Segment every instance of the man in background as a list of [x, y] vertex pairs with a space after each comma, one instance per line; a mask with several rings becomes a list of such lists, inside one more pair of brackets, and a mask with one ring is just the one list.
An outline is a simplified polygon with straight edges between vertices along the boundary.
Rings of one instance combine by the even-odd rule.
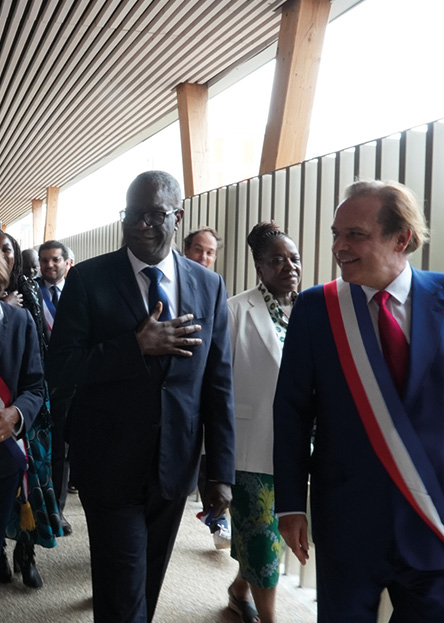
[[189, 233], [184, 240], [184, 253], [186, 257], [200, 264], [206, 268], [211, 268], [214, 264], [217, 258], [217, 253], [222, 247], [222, 239], [215, 229], [208, 226], [203, 226]]
[[33, 247], [22, 251], [23, 269], [23, 274], [30, 279], [36, 279], [40, 274], [40, 268], [39, 259], [37, 251]]
[[41, 245], [38, 252], [41, 276], [39, 280], [40, 290], [41, 288], [44, 304], [44, 313], [46, 321], [51, 332], [59, 300], [65, 284], [65, 275], [69, 269], [70, 264], [67, 246], [60, 242], [55, 240], [50, 240]]
[[[72, 527], [63, 514], [67, 497], [69, 474], [69, 466], [67, 458], [68, 450], [64, 434], [67, 416], [74, 390], [72, 386], [68, 389], [62, 389], [58, 387], [52, 387], [49, 383], [50, 397], [50, 409], [53, 422], [52, 437], [52, 456], [51, 461], [54, 490], [59, 508], [64, 536], [72, 534]], [[65, 285], [65, 276], [70, 267], [68, 248], [61, 242], [56, 240], [50, 240], [41, 245], [38, 252], [41, 276], [38, 281], [42, 295], [44, 316], [49, 333], [51, 335], [58, 304]]]
[[[184, 255], [189, 259], [198, 263], [208, 269], [212, 268], [217, 258], [217, 251], [223, 247], [222, 239], [216, 230], [208, 226], [202, 226], [198, 229], [190, 232], [184, 239]], [[220, 517], [209, 517], [205, 510], [197, 515], [208, 526], [213, 538], [216, 549], [228, 549], [231, 545], [231, 532], [225, 511]], [[198, 482], [198, 488], [202, 501], [206, 482], [206, 456], [203, 452], [201, 459]]]

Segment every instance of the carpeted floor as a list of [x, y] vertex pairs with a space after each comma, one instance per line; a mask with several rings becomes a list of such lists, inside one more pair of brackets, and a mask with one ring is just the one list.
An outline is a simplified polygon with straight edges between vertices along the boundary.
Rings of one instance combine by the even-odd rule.
[[[44, 583], [43, 587], [37, 590], [24, 587], [19, 574], [14, 576], [13, 583], [6, 585], [0, 584], [0, 619], [1, 623], [28, 621], [32, 623], [93, 623], [92, 611], [88, 543], [84, 515], [77, 495], [69, 495], [65, 514], [75, 530], [71, 536], [59, 539], [57, 547], [52, 550], [37, 549], [37, 564]], [[227, 589], [237, 572], [237, 563], [230, 558], [229, 550], [216, 550], [207, 528], [194, 517], [201, 505], [190, 498], [186, 507], [175, 548], [167, 573], [155, 617], [154, 623], [240, 623], [240, 618], [227, 608]], [[285, 576], [278, 588], [277, 611], [279, 623], [314, 623], [316, 619], [316, 610], [313, 591], [297, 589], [297, 576]], [[8, 556], [11, 562], [13, 544], [8, 542]]]

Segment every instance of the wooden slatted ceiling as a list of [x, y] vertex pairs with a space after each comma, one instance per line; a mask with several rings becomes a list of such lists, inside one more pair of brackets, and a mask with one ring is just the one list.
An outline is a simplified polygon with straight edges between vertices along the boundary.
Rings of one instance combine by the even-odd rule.
[[151, 126], [177, 108], [175, 87], [182, 82], [209, 83], [270, 45], [278, 36], [282, 0], [153, 0], [2, 0], [0, 17], [0, 220], [7, 224], [29, 211], [32, 199], [44, 199], [47, 186], [61, 186], [107, 156], [120, 145]]
[[[30, 211], [32, 199], [44, 200], [47, 186], [63, 186], [115, 155], [119, 149], [153, 133], [177, 112], [176, 87], [183, 82], [214, 85], [231, 71], [267, 48], [278, 39], [282, 0], [0, 0], [0, 221], [8, 224]], [[363, 0], [333, 0], [332, 17], [336, 16]]]

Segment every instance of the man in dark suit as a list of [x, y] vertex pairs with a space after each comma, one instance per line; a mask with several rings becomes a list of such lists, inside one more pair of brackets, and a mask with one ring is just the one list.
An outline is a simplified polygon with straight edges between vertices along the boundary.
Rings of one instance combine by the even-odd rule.
[[[411, 193], [401, 185], [378, 182], [357, 182], [347, 189], [346, 198], [336, 211], [333, 226], [333, 253], [343, 277], [331, 283], [306, 290], [299, 296], [290, 321], [275, 400], [275, 466], [276, 510], [280, 515], [279, 530], [303, 565], [308, 557], [307, 520], [305, 515], [308, 477], [310, 473], [310, 491], [317, 570], [318, 618], [319, 623], [376, 623], [380, 592], [387, 587], [394, 609], [391, 623], [442, 623], [444, 616], [444, 275], [412, 269], [408, 261], [409, 254], [419, 248], [428, 235], [423, 215]], [[316, 424], [313, 454], [310, 450], [314, 420]]]
[[[126, 246], [119, 250], [81, 263], [71, 268], [58, 309], [51, 340], [47, 370], [53, 384], [75, 383], [77, 390], [70, 414], [69, 429], [71, 480], [77, 486], [86, 515], [90, 539], [93, 583], [94, 616], [96, 623], [151, 622], [186, 499], [196, 485], [198, 464], [204, 431], [208, 459], [205, 504], [219, 514], [229, 505], [234, 474], [234, 435], [231, 366], [225, 286], [221, 277], [171, 251], [172, 238], [183, 216], [180, 187], [173, 177], [157, 170], [140, 174], [128, 188], [126, 209], [121, 215]], [[147, 306], [155, 285], [152, 266], [160, 270], [161, 282], [150, 311]]]
[[[64, 438], [67, 414], [73, 393], [72, 387], [66, 388], [50, 387], [50, 409], [53, 422], [52, 435], [52, 452], [51, 457], [52, 477], [56, 498], [60, 513], [62, 527], [65, 536], [72, 534], [72, 527], [63, 514], [67, 498], [69, 474], [68, 447]], [[66, 274], [71, 266], [68, 249], [62, 242], [55, 240], [49, 240], [40, 245], [38, 253], [41, 273], [41, 277], [37, 279], [42, 296], [45, 322], [45, 331], [48, 342], [51, 335], [59, 299], [64, 288]]]

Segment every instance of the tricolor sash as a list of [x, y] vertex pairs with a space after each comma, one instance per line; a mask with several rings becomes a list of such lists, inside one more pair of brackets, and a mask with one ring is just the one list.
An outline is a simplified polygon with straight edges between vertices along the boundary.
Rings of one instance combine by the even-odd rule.
[[444, 541], [444, 495], [434, 469], [412, 425], [397, 391], [379, 346], [368, 308], [367, 300], [361, 287], [348, 284], [340, 278], [323, 286], [324, 294], [329, 318], [340, 362], [353, 399], [373, 449], [396, 485], [413, 508], [431, 529]]
[[50, 332], [52, 332], [52, 329], [56, 312], [56, 309], [52, 301], [49, 291], [42, 281], [39, 284], [42, 293], [43, 303], [43, 310], [46, 322]]
[[[2, 442], [7, 448], [18, 464], [21, 471], [26, 472], [28, 465], [27, 455], [25, 446], [22, 440], [16, 440], [10, 436], [9, 438]], [[10, 391], [3, 379], [0, 376], [0, 408], [8, 407], [11, 403], [11, 396]]]

